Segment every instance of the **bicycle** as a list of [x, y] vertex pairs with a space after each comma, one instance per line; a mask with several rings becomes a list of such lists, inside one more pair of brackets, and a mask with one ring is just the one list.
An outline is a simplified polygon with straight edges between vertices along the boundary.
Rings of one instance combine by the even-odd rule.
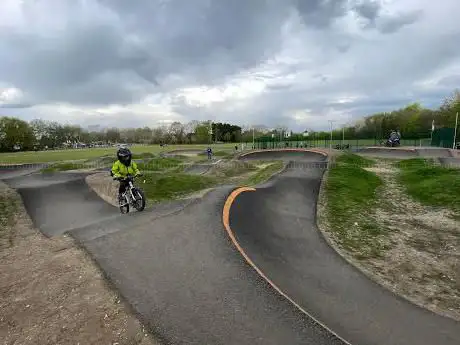
[[135, 208], [139, 212], [144, 210], [146, 205], [146, 199], [143, 190], [138, 187], [134, 186], [134, 178], [142, 176], [142, 174], [138, 174], [137, 176], [128, 175], [126, 178], [114, 178], [114, 180], [122, 181], [128, 183], [126, 189], [119, 199], [119, 206], [121, 213], [125, 214], [129, 213], [130, 205]]

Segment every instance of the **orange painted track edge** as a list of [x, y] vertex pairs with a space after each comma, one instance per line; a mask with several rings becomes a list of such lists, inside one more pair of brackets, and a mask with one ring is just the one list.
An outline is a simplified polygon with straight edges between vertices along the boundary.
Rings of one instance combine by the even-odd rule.
[[226, 200], [223, 209], [222, 219], [224, 227], [231, 241], [238, 251], [249, 265], [273, 288], [281, 295], [285, 298], [299, 310], [308, 317], [327, 331], [346, 344], [351, 345], [351, 343], [347, 341], [340, 336], [339, 335], [313, 316], [304, 309], [284, 292], [255, 264], [247, 254], [237, 240], [235, 235], [230, 226], [230, 210], [233, 203], [240, 193], [251, 191], [255, 192], [256, 188], [246, 187], [239, 187], [232, 191]]

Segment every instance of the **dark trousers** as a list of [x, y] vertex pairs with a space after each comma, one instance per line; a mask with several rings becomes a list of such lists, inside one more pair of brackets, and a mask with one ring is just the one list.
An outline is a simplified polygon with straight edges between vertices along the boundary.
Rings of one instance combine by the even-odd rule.
[[119, 190], [119, 196], [125, 192], [128, 186], [128, 183], [124, 181], [120, 181]]

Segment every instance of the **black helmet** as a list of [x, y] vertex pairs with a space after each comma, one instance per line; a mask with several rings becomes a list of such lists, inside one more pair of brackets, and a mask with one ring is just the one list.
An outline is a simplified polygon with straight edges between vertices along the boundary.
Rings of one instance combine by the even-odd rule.
[[129, 166], [131, 162], [132, 156], [132, 155], [131, 151], [127, 148], [119, 148], [117, 152], [117, 157], [120, 162], [126, 166]]

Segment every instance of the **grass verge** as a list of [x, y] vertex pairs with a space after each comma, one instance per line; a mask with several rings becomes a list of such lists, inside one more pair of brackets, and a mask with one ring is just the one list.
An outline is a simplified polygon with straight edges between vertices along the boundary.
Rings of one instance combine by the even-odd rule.
[[249, 177], [247, 179], [243, 184], [243, 185], [252, 186], [262, 183], [268, 180], [270, 177], [279, 172], [284, 168], [284, 163], [281, 161], [276, 161], [272, 162], [264, 162], [267, 163], [258, 170], [260, 171], [258, 171]]
[[254, 165], [247, 162], [236, 160], [229, 161], [223, 161], [216, 164], [212, 166], [209, 172], [209, 175], [214, 176], [221, 178], [228, 178], [242, 175], [248, 173], [256, 171], [258, 168]]
[[161, 201], [175, 199], [188, 194], [211, 187], [217, 184], [217, 179], [207, 176], [183, 174], [184, 173], [170, 173], [166, 175], [161, 173], [146, 174], [145, 176], [146, 183], [139, 186], [145, 191], [147, 199], [154, 201]]
[[13, 231], [15, 223], [15, 216], [17, 213], [21, 202], [20, 198], [16, 195], [7, 191], [0, 189], [0, 209], [2, 210], [0, 214], [0, 251], [13, 245], [13, 240], [14, 236]]
[[82, 169], [88, 167], [84, 164], [86, 163], [65, 162], [61, 163], [54, 164], [42, 169], [41, 170], [42, 173], [49, 173], [61, 171], [75, 170]]
[[243, 176], [248, 173], [252, 174], [244, 181], [243, 185], [255, 185], [265, 181], [284, 167], [283, 162], [278, 161], [274, 162], [266, 162], [262, 169], [254, 165], [243, 162], [232, 162], [215, 167], [215, 172], [205, 175], [195, 175], [183, 173], [180, 170], [181, 164], [177, 165], [177, 168], [169, 171], [167, 173], [155, 171], [145, 175], [145, 184], [139, 185], [145, 192], [148, 199], [155, 202], [176, 199], [189, 194], [217, 186], [224, 183], [235, 176]]
[[[34, 163], [42, 163], [86, 159], [92, 159], [107, 155], [115, 156], [117, 149], [116, 147], [110, 147], [106, 148], [72, 149], [61, 150], [17, 152], [11, 153], [0, 153], [0, 163], [5, 164]], [[200, 149], [205, 150], [208, 145], [196, 144], [198, 145], [173, 145], [162, 148], [158, 145], [134, 145], [129, 149], [135, 154], [141, 154], [144, 152], [148, 152], [152, 154], [158, 154], [162, 152], [166, 152], [176, 150], [181, 150]], [[235, 144], [219, 144], [211, 147], [216, 151], [233, 148]]]
[[170, 169], [176, 168], [182, 164], [183, 164], [185, 160], [180, 158], [174, 157], [175, 158], [166, 157], [162, 157], [164, 158], [158, 157], [160, 158], [154, 158], [149, 161], [146, 163], [137, 163], [139, 170], [144, 171], [162, 171]]
[[370, 167], [374, 164], [372, 160], [348, 153], [337, 157], [336, 161], [329, 171], [325, 185], [326, 207], [326, 214], [329, 230], [339, 244], [359, 259], [380, 256], [383, 248], [381, 244], [376, 240], [376, 236], [381, 235], [384, 230], [368, 215], [377, 204], [376, 191], [384, 182], [374, 173], [363, 168]]
[[439, 166], [434, 164], [433, 160], [417, 159], [410, 159], [396, 164], [399, 168], [399, 181], [404, 187], [409, 195], [416, 200], [426, 205], [432, 206], [443, 207], [450, 209], [457, 213], [460, 213], [460, 171], [457, 169]]
[[[108, 168], [112, 166], [116, 159], [114, 156], [103, 156], [92, 159], [83, 160], [76, 162], [65, 162], [53, 164], [41, 170], [44, 173], [48, 173], [62, 171], [85, 169]], [[161, 171], [167, 169], [176, 167], [182, 163], [183, 159], [179, 157], [169, 158], [165, 158], [155, 157], [154, 153], [146, 152], [137, 154], [133, 154], [133, 159], [141, 159], [148, 160], [148, 162], [137, 163], [139, 168], [144, 171]]]

